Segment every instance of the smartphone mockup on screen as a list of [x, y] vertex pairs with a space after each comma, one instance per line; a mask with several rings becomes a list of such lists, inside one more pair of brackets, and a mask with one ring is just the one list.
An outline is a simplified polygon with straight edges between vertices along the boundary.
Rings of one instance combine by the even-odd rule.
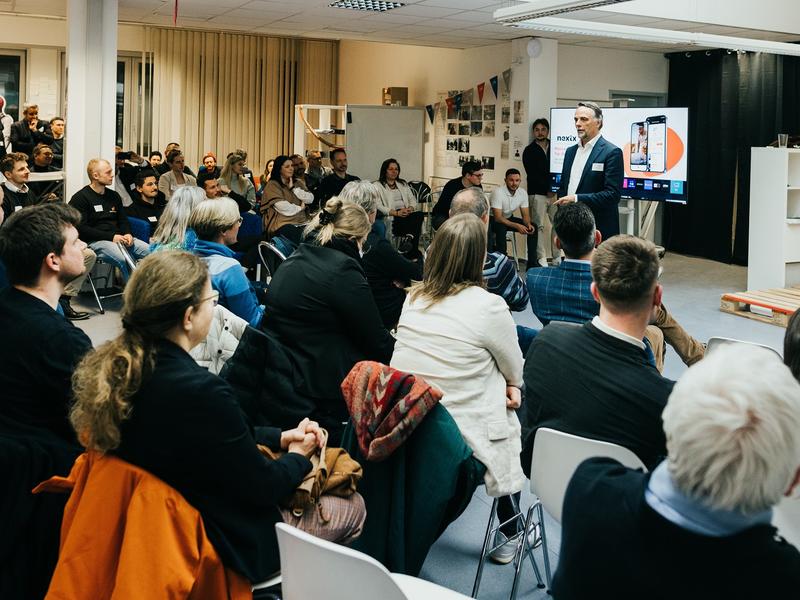
[[661, 115], [646, 118], [647, 129], [648, 149], [648, 171], [653, 172], [662, 173], [666, 171], [667, 141], [667, 121], [666, 116]]
[[640, 122], [635, 122], [631, 124], [631, 143], [630, 166], [632, 171], [646, 171], [648, 160], [648, 137], [647, 124], [644, 121]]

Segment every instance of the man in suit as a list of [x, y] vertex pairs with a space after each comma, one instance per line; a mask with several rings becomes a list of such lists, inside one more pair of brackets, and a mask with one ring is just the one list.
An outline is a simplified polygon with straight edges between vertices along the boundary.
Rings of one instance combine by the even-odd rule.
[[[559, 266], [529, 270], [526, 276], [532, 310], [544, 326], [553, 321], [584, 323], [599, 314], [600, 305], [591, 292], [592, 277], [591, 262], [596, 247], [602, 240], [602, 234], [596, 229], [592, 211], [583, 203], [573, 203], [560, 208], [554, 217], [555, 247], [565, 253], [565, 258]], [[647, 327], [645, 334], [654, 352], [656, 365], [660, 371], [663, 367], [664, 340], [672, 346], [685, 364], [692, 365], [704, 356], [704, 346], [687, 333], [668, 312], [662, 302], [656, 309], [654, 322]]]
[[580, 102], [577, 107], [574, 118], [579, 143], [567, 149], [564, 158], [561, 183], [555, 204], [561, 206], [576, 202], [581, 202], [589, 206], [594, 216], [597, 227], [605, 239], [620, 233], [618, 206], [621, 195], [623, 176], [623, 155], [621, 149], [604, 139], [600, 133], [603, 123], [603, 116], [601, 108], [592, 102]]

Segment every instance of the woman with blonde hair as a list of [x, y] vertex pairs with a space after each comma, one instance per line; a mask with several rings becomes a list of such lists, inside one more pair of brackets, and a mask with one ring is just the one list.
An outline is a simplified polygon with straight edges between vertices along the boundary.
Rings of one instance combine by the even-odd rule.
[[[284, 520], [332, 541], [348, 541], [360, 531], [364, 516], [363, 500], [357, 494], [346, 499], [322, 497], [323, 510], [306, 511], [299, 524], [290, 511], [279, 507], [312, 468], [308, 457], [323, 440], [318, 424], [305, 419], [292, 430], [282, 432], [271, 428], [250, 428], [245, 421], [234, 393], [226, 382], [196, 364], [188, 352], [207, 336], [216, 297], [204, 262], [186, 252], [164, 251], [143, 259], [125, 287], [121, 335], [85, 356], [73, 376], [74, 403], [69, 419], [87, 449], [112, 454], [155, 475], [182, 494], [201, 514], [208, 537], [226, 566], [242, 574], [251, 582], [262, 582], [280, 567], [274, 524]], [[257, 448], [258, 443], [288, 452], [276, 461], [267, 461]], [[318, 515], [323, 513], [331, 520], [324, 524]]]
[[[485, 479], [487, 492], [490, 496], [501, 497], [519, 492], [526, 481], [518, 458], [521, 448], [521, 426], [514, 409], [520, 407], [523, 359], [518, 343], [515, 325], [504, 299], [486, 290], [482, 272], [486, 254], [487, 226], [474, 214], [459, 214], [447, 220], [438, 231], [426, 258], [422, 282], [412, 286], [404, 304], [397, 329], [395, 350], [391, 363], [394, 368], [420, 376], [444, 392], [441, 402], [454, 418], [466, 442], [487, 469]], [[513, 559], [514, 544], [506, 544], [491, 554], [498, 563]], [[511, 501], [502, 498], [497, 510], [501, 522], [512, 518]], [[498, 533], [498, 544], [516, 532], [516, 523], [511, 523]]]
[[276, 338], [290, 356], [297, 372], [296, 387], [297, 400], [314, 407], [310, 416], [327, 428], [334, 443], [338, 443], [348, 414], [340, 388], [341, 382], [357, 361], [374, 360], [388, 364], [395, 341], [383, 324], [361, 265], [361, 252], [370, 229], [370, 219], [362, 207], [332, 197], [306, 228], [306, 237], [315, 239], [302, 244], [280, 267], [271, 281], [262, 328]]
[[249, 207], [248, 210], [253, 208], [256, 204], [255, 189], [254, 185], [251, 180], [245, 176], [246, 166], [246, 154], [240, 151], [229, 154], [219, 177], [218, 182], [222, 191], [228, 196], [236, 201], [240, 208]]
[[189, 226], [189, 218], [194, 207], [206, 198], [202, 188], [185, 186], [178, 189], [167, 204], [156, 229], [150, 239], [150, 252], [167, 249], [192, 251], [197, 240], [196, 234]]

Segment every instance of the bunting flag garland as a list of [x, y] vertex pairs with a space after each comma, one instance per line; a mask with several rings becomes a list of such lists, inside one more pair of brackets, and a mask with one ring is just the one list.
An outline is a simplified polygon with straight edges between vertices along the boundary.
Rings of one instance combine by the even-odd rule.
[[498, 77], [494, 76], [490, 78], [490, 84], [494, 94], [496, 98], [499, 98], [498, 93]]
[[177, 22], [178, 12], [178, 6], [179, 0], [175, 0], [173, 12], [173, 26], [176, 26]]
[[463, 94], [459, 92], [454, 98], [455, 105], [455, 109], [457, 112], [460, 111], [462, 105], [463, 99]]
[[482, 104], [485, 87], [485, 82], [482, 82], [477, 85], [477, 89], [478, 93], [479, 103]]
[[430, 120], [431, 124], [433, 124], [434, 120], [434, 109], [433, 105], [426, 105], [426, 110]]
[[511, 69], [506, 69], [502, 74], [503, 79], [505, 86], [505, 91], [510, 94], [511, 76]]
[[452, 111], [454, 108], [454, 99], [451, 97], [449, 97], [445, 99], [448, 110], [448, 111]]
[[471, 88], [470, 90], [463, 92], [463, 104], [465, 104], [469, 105], [473, 104], [473, 91], [475, 91]]

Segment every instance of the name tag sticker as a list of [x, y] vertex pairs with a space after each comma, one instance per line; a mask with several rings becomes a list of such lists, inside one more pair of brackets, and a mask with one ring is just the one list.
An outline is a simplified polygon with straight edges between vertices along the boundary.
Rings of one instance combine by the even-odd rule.
[[132, 190], [134, 190], [136, 186], [135, 187], [135, 183], [133, 183], [129, 185], [129, 189]]
[[154, 223], [157, 222], [157, 217], [153, 216], [149, 216], [148, 219], [149, 221]]
[[592, 171], [604, 172], [604, 163], [593, 163], [592, 166]]
[[97, 212], [103, 212], [103, 206], [101, 205], [94, 205], [93, 207], [96, 213]]
[[15, 205], [14, 208], [14, 212], [16, 212], [22, 209], [24, 207], [17, 205]]

